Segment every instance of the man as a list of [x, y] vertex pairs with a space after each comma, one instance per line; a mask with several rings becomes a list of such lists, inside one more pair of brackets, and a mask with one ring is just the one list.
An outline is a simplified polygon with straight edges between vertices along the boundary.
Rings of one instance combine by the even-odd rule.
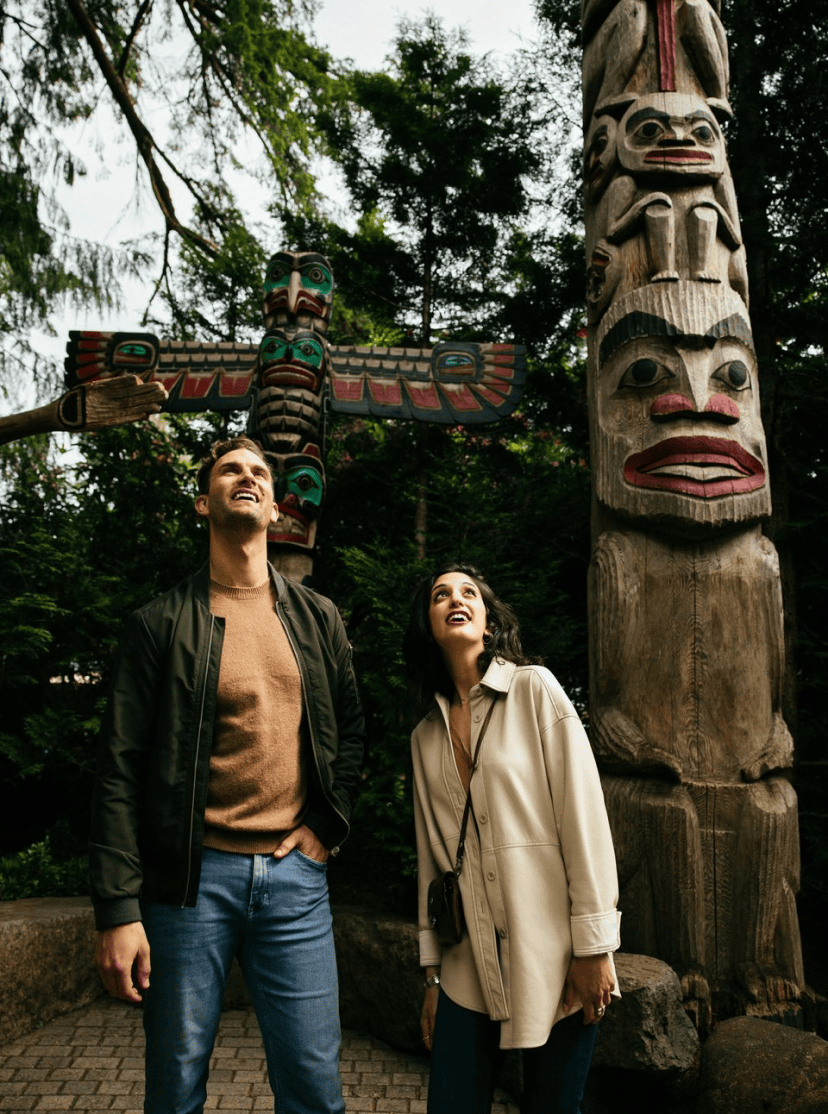
[[331, 601], [281, 577], [267, 562], [266, 531], [277, 515], [269, 466], [259, 446], [243, 437], [215, 444], [199, 470], [196, 511], [209, 525], [209, 561], [199, 572], [131, 616], [120, 648], [101, 736], [90, 849], [92, 894], [99, 934], [95, 956], [105, 987], [115, 996], [144, 1004], [147, 1114], [202, 1112], [225, 981], [233, 956], [238, 954], [262, 1031], [276, 1110], [288, 1114], [336, 1114], [344, 1109], [338, 1070], [339, 1032], [337, 983], [325, 863], [346, 835], [358, 785], [364, 727], [344, 627]]

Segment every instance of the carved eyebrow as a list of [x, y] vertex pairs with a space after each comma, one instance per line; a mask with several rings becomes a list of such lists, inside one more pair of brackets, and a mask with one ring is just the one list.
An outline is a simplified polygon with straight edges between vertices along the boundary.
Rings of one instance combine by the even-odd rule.
[[670, 120], [670, 114], [662, 110], [652, 107], [646, 107], [634, 113], [629, 119], [626, 126], [627, 132], [645, 119], [656, 119], [662, 122], [669, 124]]
[[685, 121], [689, 123], [695, 120], [702, 120], [710, 124], [718, 134], [718, 128], [715, 120], [710, 114], [700, 109], [698, 109], [684, 117]]
[[629, 341], [645, 337], [656, 337], [668, 339], [677, 344], [698, 344], [711, 349], [722, 337], [741, 341], [753, 354], [754, 350], [752, 335], [746, 321], [739, 314], [734, 314], [710, 327], [704, 335], [685, 333], [673, 323], [656, 315], [637, 310], [624, 316], [609, 329], [599, 348], [599, 368], [603, 366], [620, 347]]

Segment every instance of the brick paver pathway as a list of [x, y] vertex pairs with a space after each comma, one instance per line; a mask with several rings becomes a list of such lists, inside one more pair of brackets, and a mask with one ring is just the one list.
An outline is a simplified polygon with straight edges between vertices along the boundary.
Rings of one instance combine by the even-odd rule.
[[[131, 1114], [141, 1114], [143, 1097], [143, 1038], [140, 1012], [127, 1004], [103, 998], [91, 1006], [68, 1014], [9, 1044], [0, 1047], [0, 1112], [22, 1114], [34, 1111], [71, 1111], [82, 1114], [108, 1110]], [[374, 1038], [347, 1031], [343, 1035], [341, 1066], [347, 1114], [426, 1114], [427, 1058], [398, 1053]], [[206, 1108], [229, 1114], [246, 1114], [273, 1109], [260, 1036], [253, 1011], [224, 1012], [211, 1067]], [[517, 1107], [499, 1092], [492, 1114], [517, 1114]]]

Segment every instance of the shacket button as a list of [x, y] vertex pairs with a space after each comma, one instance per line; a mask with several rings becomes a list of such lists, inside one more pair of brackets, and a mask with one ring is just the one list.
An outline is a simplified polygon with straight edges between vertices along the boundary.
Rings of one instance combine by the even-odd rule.
[[476, 723], [480, 721], [481, 717], [478, 713], [473, 718]]
[[495, 871], [491, 870], [487, 873], [487, 877], [489, 881], [494, 881], [496, 877]]
[[481, 824], [483, 824], [487, 823], [487, 818], [488, 820], [487, 814], [481, 814], [480, 818], [479, 819]]
[[507, 935], [507, 929], [503, 928], [499, 930], [499, 935], [501, 939], [506, 939]]

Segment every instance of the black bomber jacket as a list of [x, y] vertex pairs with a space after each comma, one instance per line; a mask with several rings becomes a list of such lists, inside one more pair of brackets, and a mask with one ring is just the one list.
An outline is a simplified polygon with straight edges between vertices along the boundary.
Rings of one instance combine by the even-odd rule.
[[[98, 929], [141, 920], [139, 897], [169, 904], [195, 906], [198, 889], [207, 787], [225, 620], [209, 612], [209, 568], [206, 563], [199, 572], [130, 616], [120, 645], [100, 737], [90, 842], [90, 883]], [[269, 566], [277, 600], [276, 606], [299, 665], [311, 753], [309, 799], [304, 821], [334, 854], [348, 833], [351, 812], [358, 793], [364, 738], [364, 723], [351, 662], [351, 651], [340, 616], [331, 600], [284, 578]]]

